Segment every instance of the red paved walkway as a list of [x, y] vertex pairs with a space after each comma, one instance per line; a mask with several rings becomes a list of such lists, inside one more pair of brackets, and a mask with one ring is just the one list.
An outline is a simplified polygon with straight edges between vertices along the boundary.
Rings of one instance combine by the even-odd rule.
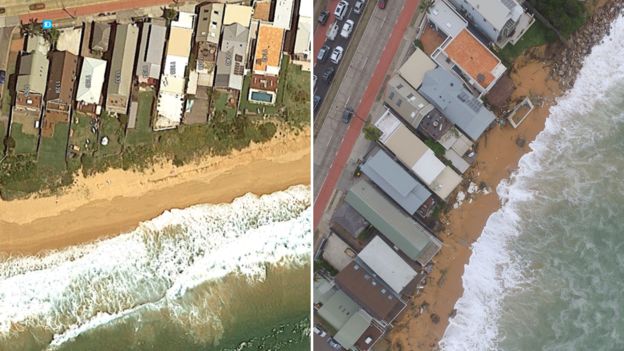
[[123, 0], [125, 1], [120, 1], [83, 6], [79, 7], [67, 8], [66, 11], [62, 10], [54, 10], [28, 13], [20, 16], [20, 20], [23, 22], [27, 22], [31, 19], [35, 19], [40, 22], [44, 19], [50, 19], [52, 20], [70, 18], [70, 14], [75, 17], [109, 12], [113, 12], [151, 6], [158, 6], [171, 4], [173, 0]]
[[[356, 111], [356, 115], [361, 116], [368, 116], [378, 93], [382, 87], [386, 73], [402, 40], [405, 32], [419, 4], [419, 1], [413, 0], [406, 0], [405, 4], [387, 44], [383, 51], [382, 55], [364, 94], [361, 102]], [[314, 216], [313, 220], [314, 228], [316, 229], [334, 192], [336, 185], [352, 151], [354, 145], [357, 138], [360, 134], [364, 124], [363, 120], [359, 118], [354, 118], [351, 122], [326, 178], [314, 203]]]

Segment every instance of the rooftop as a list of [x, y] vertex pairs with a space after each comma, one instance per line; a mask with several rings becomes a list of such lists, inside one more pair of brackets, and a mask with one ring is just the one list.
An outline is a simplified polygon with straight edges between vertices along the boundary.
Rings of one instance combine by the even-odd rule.
[[427, 13], [427, 17], [438, 29], [444, 32], [447, 36], [454, 37], [462, 30], [468, 26], [468, 22], [456, 12], [454, 8], [443, 0], [436, 0]]
[[441, 245], [440, 241], [434, 237], [421, 225], [397, 208], [377, 190], [365, 181], [360, 179], [349, 191], [346, 197], [346, 201], [371, 224], [411, 259], [417, 261], [422, 265], [426, 265], [439, 250]]
[[413, 215], [424, 202], [431, 196], [431, 192], [406, 171], [385, 152], [381, 148], [372, 154], [360, 167], [361, 171], [387, 194], [405, 210], [408, 214]]
[[195, 38], [196, 42], [207, 41], [215, 44], [219, 43], [222, 25], [225, 4], [213, 3], [209, 3], [200, 7], [199, 12], [199, 17], [196, 32], [196, 36]]
[[50, 56], [50, 66], [45, 101], [59, 100], [61, 103], [69, 104], [73, 101], [74, 89], [74, 85], [77, 74], [77, 65], [78, 61], [76, 56], [66, 51], [61, 52], [55, 51]]
[[352, 316], [360, 310], [360, 306], [355, 302], [344, 292], [340, 290], [333, 290], [333, 294], [331, 295], [324, 301], [322, 306], [318, 310], [318, 314], [334, 328], [338, 330], [343, 327]]
[[265, 24], [260, 24], [257, 42], [253, 69], [256, 71], [266, 72], [277, 75], [279, 72], [284, 34], [284, 30], [280, 28]]
[[409, 123], [416, 128], [422, 120], [433, 108], [433, 106], [399, 75], [394, 75], [387, 83], [384, 95], [384, 101], [392, 110]]
[[417, 47], [416, 50], [400, 68], [399, 71], [399, 75], [405, 79], [412, 87], [416, 89], [419, 87], [426, 72], [437, 67], [437, 64], [426, 54]]
[[251, 27], [250, 26], [251, 20], [253, 12], [253, 8], [249, 6], [240, 5], [236, 4], [226, 4], [223, 21], [223, 26], [232, 24], [237, 23], [247, 28]]
[[352, 316], [345, 324], [336, 334], [334, 337], [335, 340], [346, 349], [351, 349], [362, 335], [371, 325], [372, 321], [372, 317], [362, 309]]
[[291, 30], [291, 20], [294, 3], [294, 0], [273, 0], [276, 1], [274, 18], [273, 22], [274, 26], [287, 30]]
[[77, 93], [76, 97], [76, 101], [91, 104], [99, 104], [100, 102], [102, 90], [105, 78], [105, 74], [107, 65], [107, 61], [94, 58], [85, 57], [83, 61]]
[[383, 241], [380, 237], [376, 236], [368, 244], [357, 256], [361, 260], [387, 284], [396, 292], [400, 294], [408, 284], [414, 280], [417, 275], [416, 271], [409, 266], [394, 250]]

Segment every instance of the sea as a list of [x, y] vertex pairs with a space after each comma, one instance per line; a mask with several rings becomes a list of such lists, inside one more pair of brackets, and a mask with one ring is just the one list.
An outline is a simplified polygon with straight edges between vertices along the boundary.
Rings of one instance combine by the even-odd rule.
[[262, 196], [247, 194], [227, 204], [201, 205], [168, 211], [156, 218], [142, 223], [133, 231], [96, 242], [30, 257], [0, 257], [0, 351], [56, 350], [63, 351], [161, 350], [165, 351], [184, 350], [310, 350], [310, 329], [311, 199], [309, 186], [295, 186], [286, 190]]
[[588, 55], [573, 87], [552, 107], [544, 129], [530, 145], [531, 151], [521, 159], [516, 174], [496, 188], [503, 202], [502, 208], [490, 216], [480, 237], [472, 246], [472, 254], [463, 276], [463, 295], [456, 304], [456, 315], [451, 320], [440, 343], [442, 350], [568, 351], [581, 350], [624, 350], [624, 18], [618, 18], [612, 25], [611, 31]]

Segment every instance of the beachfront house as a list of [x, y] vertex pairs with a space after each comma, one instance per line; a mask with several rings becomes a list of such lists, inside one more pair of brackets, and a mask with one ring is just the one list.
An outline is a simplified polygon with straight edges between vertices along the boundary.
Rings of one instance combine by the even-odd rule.
[[77, 106], [77, 110], [86, 113], [93, 115], [99, 115], [101, 111], [102, 90], [104, 85], [107, 61], [89, 57], [85, 57], [83, 60], [76, 96]]
[[14, 109], [14, 113], [24, 113], [29, 115], [38, 120], [40, 116], [43, 100], [43, 95], [45, 92], [48, 73], [49, 63], [47, 56], [38, 50], [34, 50], [31, 52], [22, 54], [20, 58], [20, 62], [16, 85], [16, 97]]
[[396, 162], [382, 149], [378, 149], [372, 153], [360, 167], [361, 172], [365, 175], [391, 198], [396, 203], [412, 217], [424, 204], [430, 205], [430, 200], [432, 196], [431, 192], [422, 184]]
[[502, 48], [510, 42], [514, 46], [526, 31], [527, 31], [534, 21], [533, 16], [527, 13], [519, 3], [515, 0], [449, 0], [463, 16], [471, 22], [482, 33], [498, 47]]
[[217, 54], [221, 35], [225, 4], [211, 3], [200, 6], [199, 15], [195, 38], [197, 51], [197, 58], [195, 70], [198, 76], [198, 86], [214, 86], [215, 67], [217, 59]]
[[253, 12], [253, 8], [249, 6], [242, 5], [236, 4], [226, 4], [223, 19], [222, 26], [228, 26], [236, 23], [248, 29], [250, 28]]
[[378, 190], [365, 181], [361, 180], [350, 188], [345, 199], [347, 203], [392, 243], [394, 247], [402, 252], [410, 259], [416, 261], [424, 266], [429, 263], [432, 258], [440, 249], [442, 243], [425, 228], [409, 216], [400, 210]]
[[[249, 38], [249, 29], [238, 23], [224, 25], [223, 30], [221, 47], [217, 55], [217, 62], [214, 86], [217, 88], [233, 90], [240, 92], [242, 89], [246, 63], [247, 49]], [[232, 5], [229, 5], [225, 8], [228, 8]]]
[[78, 57], [67, 51], [55, 51], [50, 54], [50, 64], [46, 91], [45, 100], [45, 113], [43, 119], [41, 134], [45, 137], [52, 137], [54, 130], [54, 125], [59, 122], [68, 122], [74, 99], [74, 88], [77, 75], [78, 61]]
[[410, 84], [399, 74], [395, 74], [388, 82], [384, 91], [384, 102], [386, 106], [392, 110], [392, 112], [399, 116], [415, 128], [417, 128], [425, 116], [435, 109], [424, 97], [420, 95], [414, 87]]
[[395, 116], [388, 109], [374, 125], [383, 133], [378, 141], [383, 145], [406, 167], [412, 172], [437, 195], [443, 200], [447, 199], [451, 192], [461, 183], [462, 179], [451, 167], [444, 164], [427, 145]]
[[122, 25], [118, 25], [116, 29], [113, 51], [108, 79], [105, 109], [110, 113], [127, 114], [133, 75], [138, 39], [139, 30], [137, 26], [133, 24], [126, 24]]
[[485, 107], [480, 99], [473, 96], [456, 76], [443, 68], [439, 67], [426, 73], [419, 91], [419, 93], [430, 101], [446, 118], [452, 122], [464, 133], [475, 142], [491, 124], [496, 118], [494, 114]]
[[293, 59], [292, 63], [301, 66], [303, 71], [310, 71], [311, 69], [313, 26], [312, 4], [310, 3], [309, 5], [301, 4], [300, 7], [296, 33], [295, 43], [293, 53]]
[[153, 130], [160, 130], [176, 128], [181, 122], [185, 108], [186, 74], [192, 42], [193, 31], [195, 19], [195, 14], [183, 12], [179, 12], [179, 16], [177, 20], [171, 22], [170, 35], [167, 45], [165, 64], [163, 72], [161, 76], [157, 104], [157, 110], [158, 114], [153, 126]]
[[166, 39], [166, 34], [167, 30], [166, 23], [162, 20], [152, 18], [150, 22], [144, 22], [142, 26], [139, 50], [138, 55], [136, 75], [140, 83], [146, 83], [152, 85], [156, 84], [160, 77], [161, 67]]
[[108, 51], [111, 31], [111, 26], [109, 23], [97, 22], [93, 22], [91, 38], [90, 49], [95, 52], [103, 53]]
[[282, 58], [282, 49], [284, 38], [284, 29], [268, 24], [260, 23], [257, 35], [256, 48], [253, 64], [253, 71], [251, 76], [248, 100], [258, 103], [274, 105], [276, 101], [277, 95], [279, 76]]
[[274, 15], [273, 24], [275, 27], [280, 28], [284, 30], [291, 30], [291, 24], [292, 16], [294, 5], [295, 0], [274, 0], [275, 4], [275, 11]]
[[408, 264], [379, 236], [375, 236], [358, 254], [356, 261], [366, 265], [369, 268], [391, 288], [396, 293], [401, 294], [409, 289], [408, 288], [415, 280], [417, 276], [417, 272]]

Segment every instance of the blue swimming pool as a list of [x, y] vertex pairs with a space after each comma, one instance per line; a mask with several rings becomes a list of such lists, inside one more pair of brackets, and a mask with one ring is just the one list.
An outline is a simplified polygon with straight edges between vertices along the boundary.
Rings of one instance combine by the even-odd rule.
[[255, 91], [251, 92], [251, 99], [257, 101], [265, 102], [267, 103], [271, 103], [273, 99], [273, 95], [270, 94], [265, 92], [258, 91]]

